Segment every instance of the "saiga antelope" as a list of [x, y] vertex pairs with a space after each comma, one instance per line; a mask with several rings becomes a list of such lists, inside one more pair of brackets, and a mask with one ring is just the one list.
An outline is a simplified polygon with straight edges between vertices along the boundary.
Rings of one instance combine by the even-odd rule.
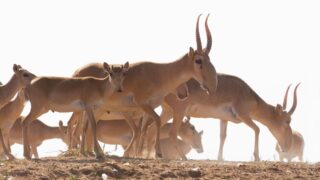
[[[185, 158], [179, 154], [181, 153], [185, 156], [191, 149], [191, 147], [195, 149], [198, 153], [202, 153], [203, 152], [202, 141], [202, 137], [203, 131], [197, 132], [194, 127], [190, 122], [191, 117], [187, 117], [186, 120], [182, 122], [178, 132], [178, 136], [183, 140], [177, 139], [177, 143], [181, 150], [181, 152], [179, 152], [175, 149], [175, 145], [170, 138], [170, 130], [173, 123], [166, 123], [166, 124], [162, 126], [163, 132], [162, 140], [165, 144], [161, 145], [161, 149], [166, 149], [163, 157], [167, 157], [169, 159], [180, 159], [180, 158], [184, 159]], [[151, 143], [150, 142], [146, 144], [146, 149], [145, 149], [147, 153], [146, 157], [149, 158], [152, 151], [151, 146], [155, 142]]]
[[14, 64], [13, 67], [14, 74], [13, 75], [7, 84], [3, 85], [0, 86], [0, 109], [12, 99], [18, 91], [19, 91], [31, 82], [35, 77], [35, 75], [28, 71], [29, 70], [24, 69], [19, 65]]
[[[105, 107], [110, 112], [119, 112], [123, 117], [119, 119], [125, 118], [128, 122], [133, 132], [133, 137], [125, 152], [125, 156], [132, 147], [132, 143], [137, 139], [139, 131], [134, 122], [133, 119], [139, 119], [144, 114], [156, 122], [156, 151], [157, 156], [161, 156], [159, 143], [160, 129], [160, 118], [153, 109], [162, 103], [165, 97], [170, 93], [175, 93], [178, 86], [179, 86], [194, 77], [204, 90], [212, 95], [216, 91], [217, 83], [218, 84], [216, 70], [210, 61], [209, 54], [212, 43], [212, 37], [207, 22], [209, 16], [208, 15], [205, 24], [207, 39], [207, 45], [205, 49], [202, 49], [201, 41], [199, 31], [199, 16], [197, 20], [196, 31], [197, 50], [195, 51], [190, 46], [189, 52], [177, 60], [170, 63], [161, 63], [143, 62], [132, 65], [127, 72], [127, 76], [124, 81], [124, 93], [113, 94]], [[91, 76], [96, 74], [96, 72], [88, 70], [91, 66], [90, 65], [79, 69], [78, 73], [86, 71], [85, 76]], [[84, 152], [84, 145], [81, 145], [81, 152]], [[92, 134], [96, 134], [95, 129]], [[176, 94], [173, 98], [177, 99]], [[85, 143], [82, 140], [81, 143]], [[133, 112], [135, 116], [132, 115]]]
[[[231, 75], [219, 74], [218, 79], [219, 84], [216, 93], [208, 95], [201, 90], [199, 83], [193, 80], [188, 81], [187, 85], [189, 92], [188, 98], [184, 101], [177, 101], [173, 94], [167, 96], [162, 107], [161, 119], [163, 124], [169, 120], [173, 115], [174, 119], [173, 122], [179, 124], [182, 120], [184, 116], [188, 116], [200, 118], [214, 118], [221, 119], [221, 122], [226, 121], [230, 121], [236, 123], [244, 123], [254, 130], [255, 135], [254, 152], [255, 161], [259, 161], [259, 134], [260, 130], [253, 120], [257, 120], [267, 127], [278, 142], [283, 151], [288, 151], [291, 144], [292, 131], [290, 125], [291, 121], [291, 117], [295, 110], [297, 105], [297, 94], [296, 92], [299, 84], [295, 87], [293, 104], [291, 108], [288, 112], [286, 111], [287, 97], [289, 86], [286, 92], [282, 107], [279, 103], [275, 106], [266, 103], [249, 85], [239, 78]], [[218, 159], [222, 161], [222, 153], [225, 136], [226, 126], [221, 126], [221, 139]], [[171, 139], [175, 142], [177, 135], [177, 130], [180, 126], [172, 126], [171, 135]], [[149, 142], [154, 136], [155, 127], [152, 125], [149, 131], [151, 135], [147, 136]], [[169, 107], [176, 107], [173, 109]], [[176, 146], [177, 149], [180, 148]]]
[[22, 112], [25, 105], [26, 99], [25, 93], [24, 90], [20, 90], [16, 98], [8, 103], [1, 109], [0, 110], [0, 141], [3, 151], [8, 158], [11, 159], [15, 159], [7, 149], [11, 147], [6, 147], [4, 137], [8, 137], [9, 132], [11, 128], [15, 122]]
[[305, 145], [303, 137], [299, 132], [295, 131], [293, 131], [292, 134], [292, 143], [288, 151], [287, 152], [283, 152], [279, 144], [276, 144], [276, 151], [278, 152], [280, 161], [284, 161], [284, 159], [287, 159], [288, 162], [291, 162], [292, 159], [296, 157], [298, 157], [300, 162], [304, 161], [303, 160], [304, 145]]
[[[110, 120], [108, 121], [99, 121], [97, 124], [97, 136], [98, 140], [104, 143], [109, 144], [119, 144], [125, 148], [130, 142], [132, 135], [131, 129], [124, 120]], [[195, 149], [200, 153], [203, 152], [202, 142], [201, 138], [203, 131], [197, 132], [194, 126], [188, 121], [182, 123], [182, 125], [178, 133], [178, 134], [183, 140], [184, 147], [191, 147]], [[168, 123], [162, 127], [160, 133], [160, 141], [169, 138], [169, 131], [173, 123]], [[161, 150], [168, 148], [167, 152], [171, 152], [172, 148], [167, 147], [171, 145], [166, 142], [166, 145], [161, 145]], [[189, 152], [192, 148], [185, 148], [184, 152]], [[173, 157], [166, 154], [162, 156], [164, 158]]]
[[[43, 141], [50, 139], [56, 138], [61, 139], [64, 143], [68, 144], [67, 129], [67, 127], [63, 125], [62, 121], [59, 121], [59, 125], [58, 127], [54, 127], [48, 126], [39, 120], [38, 119], [31, 122], [29, 132], [29, 138], [31, 150], [31, 157], [33, 154], [35, 158], [39, 158], [37, 148], [41, 145]], [[22, 132], [21, 121], [24, 117], [19, 117], [14, 124], [11, 129], [8, 135], [7, 139], [7, 143], [8, 147], [16, 143], [19, 144], [23, 144], [22, 136]]]
[[[22, 121], [22, 127], [24, 150], [24, 157], [27, 159], [31, 159], [30, 154], [30, 145], [28, 135], [28, 127], [31, 122], [50, 110], [60, 112], [80, 112], [85, 111], [88, 117], [91, 127], [95, 128], [96, 124], [95, 115], [93, 111], [102, 107], [104, 103], [109, 100], [110, 95], [115, 92], [119, 94], [123, 91], [123, 81], [129, 66], [128, 62], [123, 66], [110, 68], [108, 64], [104, 62], [104, 66], [110, 75], [104, 78], [94, 78], [92, 77], [76, 78], [48, 77], [39, 77], [32, 81], [32, 82], [26, 89], [31, 105], [31, 109], [28, 115]], [[97, 141], [95, 141], [94, 148], [97, 158], [103, 158], [103, 153]]]

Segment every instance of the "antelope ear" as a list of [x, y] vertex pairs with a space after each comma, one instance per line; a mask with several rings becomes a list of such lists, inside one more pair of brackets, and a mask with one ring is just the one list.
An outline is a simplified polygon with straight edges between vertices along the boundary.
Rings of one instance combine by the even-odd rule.
[[126, 62], [123, 67], [124, 72], [128, 71], [129, 67], [129, 62]]
[[183, 85], [178, 86], [176, 90], [176, 94], [180, 101], [181, 100], [185, 100], [188, 96], [189, 95], [188, 88], [186, 84], [186, 83], [181, 84]]
[[203, 136], [201, 135], [203, 135], [203, 131], [202, 129], [199, 133], [199, 135]]
[[190, 123], [191, 117], [190, 116], [186, 116], [185, 121], [184, 119], [184, 123]]
[[194, 49], [191, 47], [189, 49], [189, 54], [188, 52], [189, 57], [194, 57], [195, 53]]
[[108, 63], [104, 62], [103, 65], [104, 70], [108, 72], [109, 73], [111, 73], [111, 68]]
[[277, 106], [275, 108], [277, 114], [280, 115], [282, 114], [283, 110], [282, 106], [279, 104], [277, 104]]
[[21, 66], [16, 64], [14, 64], [13, 67], [13, 71], [16, 72], [21, 68]]

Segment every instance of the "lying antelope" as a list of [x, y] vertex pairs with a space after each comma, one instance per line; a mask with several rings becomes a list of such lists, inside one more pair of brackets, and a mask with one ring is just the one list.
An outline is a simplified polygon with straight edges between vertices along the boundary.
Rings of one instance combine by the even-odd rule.
[[16, 98], [8, 103], [1, 109], [0, 110], [0, 140], [2, 147], [3, 151], [8, 158], [10, 159], [14, 159], [14, 158], [11, 154], [8, 149], [11, 146], [6, 146], [5, 142], [4, 137], [8, 137], [9, 132], [16, 120], [20, 115], [22, 112], [25, 105], [26, 99], [27, 101], [24, 90], [20, 90]]
[[[120, 94], [123, 90], [122, 82], [123, 82], [125, 74], [129, 66], [128, 61], [124, 66], [111, 68], [107, 63], [103, 63], [105, 68], [109, 73], [111, 75], [104, 78], [95, 78], [91, 77], [75, 78], [51, 77], [39, 77], [32, 81], [32, 82], [26, 89], [31, 105], [31, 109], [29, 113], [22, 121], [22, 129], [24, 149], [24, 157], [27, 159], [31, 159], [30, 154], [30, 145], [28, 135], [28, 127], [31, 122], [50, 110], [60, 112], [80, 112], [85, 111], [89, 119], [90, 125], [95, 128], [96, 124], [95, 115], [93, 111], [102, 107], [105, 102], [108, 101], [110, 96], [115, 92]], [[97, 158], [103, 157], [103, 153], [99, 145], [95, 142], [94, 148]]]
[[[130, 128], [125, 120], [118, 120], [99, 121], [97, 124], [97, 139], [102, 142], [106, 144], [117, 144], [121, 145], [125, 149], [128, 145], [132, 137], [132, 133]], [[183, 122], [178, 134], [182, 138], [183, 142], [181, 143], [185, 147], [184, 152], [188, 153], [191, 149], [191, 147], [195, 149], [200, 153], [203, 152], [201, 136], [203, 131], [197, 132], [192, 124], [188, 122]], [[167, 144], [166, 140], [169, 136], [169, 130], [172, 124], [168, 123], [161, 128], [160, 139], [161, 142], [165, 142], [166, 145], [171, 145]], [[172, 148], [168, 147], [168, 146], [161, 145], [161, 149], [168, 149], [162, 158], [172, 158], [174, 154], [170, 155], [167, 153], [172, 151]]]
[[0, 86], [0, 109], [5, 105], [14, 97], [16, 93], [28, 85], [35, 77], [36, 76], [25, 69], [24, 69], [19, 65], [14, 64], [13, 67], [14, 74], [13, 75], [7, 84], [3, 85]]
[[[163, 158], [168, 159], [174, 160], [178, 159], [182, 158], [181, 157], [174, 147], [173, 143], [172, 145], [172, 140], [170, 138], [160, 139], [161, 145], [161, 149], [163, 157]], [[178, 139], [177, 144], [180, 148], [182, 152], [185, 156], [192, 150], [192, 147], [188, 144], [182, 140]]]
[[[173, 124], [171, 123], [166, 123], [166, 124], [162, 126], [163, 134], [162, 139], [165, 144], [161, 144], [161, 149], [162, 149], [166, 148], [165, 152], [163, 156], [169, 159], [177, 159], [184, 158], [179, 155], [181, 153], [185, 156], [191, 149], [191, 147], [197, 151], [199, 153], [203, 153], [202, 140], [201, 136], [202, 138], [203, 131], [198, 132], [196, 131], [194, 126], [189, 122], [191, 118], [187, 117], [185, 121], [183, 121], [178, 132], [178, 136], [182, 139], [182, 141], [178, 138], [177, 143], [181, 150], [181, 152], [179, 152], [175, 149], [175, 145], [172, 141], [170, 142], [169, 143], [170, 137], [170, 130]], [[152, 143], [147, 143], [146, 148], [147, 154], [147, 158], [149, 158], [152, 151], [151, 147], [154, 142]]]
[[[290, 125], [291, 121], [291, 117], [295, 110], [297, 105], [297, 94], [296, 92], [299, 84], [295, 87], [293, 104], [291, 108], [287, 113], [286, 109], [288, 92], [289, 88], [287, 89], [283, 103], [283, 106], [279, 105], [273, 106], [265, 102], [249, 85], [239, 78], [234, 76], [219, 73], [218, 78], [219, 85], [215, 94], [208, 94], [202, 91], [198, 82], [191, 80], [187, 82], [189, 93], [188, 98], [184, 101], [177, 101], [173, 94], [167, 96], [164, 102], [170, 105], [164, 104], [162, 106], [163, 110], [161, 115], [161, 119], [163, 124], [169, 120], [173, 115], [175, 123], [179, 124], [182, 120], [184, 116], [188, 116], [200, 118], [214, 118], [221, 119], [221, 122], [230, 121], [236, 123], [244, 123], [254, 130], [255, 135], [254, 152], [254, 157], [256, 161], [259, 161], [259, 127], [254, 123], [253, 119], [260, 122], [267, 127], [278, 142], [283, 151], [288, 151], [291, 144], [292, 131]], [[221, 133], [221, 140], [218, 160], [222, 160], [222, 154], [223, 146], [226, 134], [226, 125], [222, 122]], [[175, 141], [177, 136], [177, 130], [180, 126], [173, 126], [170, 134], [173, 141]], [[148, 131], [152, 135], [147, 136], [149, 142], [154, 136], [155, 127], [154, 126]], [[175, 107], [173, 110], [168, 107]], [[180, 149], [177, 145], [176, 149]]]
[[[208, 16], [206, 20], [207, 47], [203, 50], [202, 48], [199, 30], [199, 16], [197, 20], [196, 31], [197, 50], [195, 51], [190, 46], [189, 52], [177, 60], [169, 63], [162, 63], [142, 62], [131, 66], [123, 83], [125, 88], [123, 93], [113, 94], [105, 107], [110, 112], [118, 112], [121, 119], [126, 119], [133, 132], [132, 140], [125, 151], [126, 157], [133, 144], [137, 139], [139, 131], [134, 122], [134, 119], [140, 119], [144, 114], [156, 122], [156, 151], [157, 156], [161, 156], [161, 152], [159, 144], [160, 130], [160, 118], [154, 109], [162, 103], [165, 97], [170, 93], [176, 93], [176, 88], [192, 78], [196, 79], [200, 83], [201, 87], [211, 94], [216, 91], [217, 83], [217, 76], [216, 71], [210, 60], [208, 55], [211, 49], [212, 39], [210, 31], [207, 24]], [[100, 66], [88, 65], [76, 71], [81, 76], [96, 76], [103, 72]], [[187, 92], [179, 91], [178, 96], [182, 98], [187, 96]], [[92, 127], [94, 137], [97, 131]], [[84, 152], [84, 145], [81, 146], [81, 152]], [[106, 120], [115, 118], [102, 118]], [[176, 94], [173, 98], [177, 99]], [[82, 145], [85, 142], [81, 140]], [[97, 73], [98, 69], [101, 73]], [[74, 115], [80, 117], [82, 115]]]
[[290, 163], [293, 158], [298, 157], [301, 162], [303, 161], [304, 144], [304, 140], [302, 135], [298, 132], [297, 131], [293, 131], [292, 134], [292, 143], [288, 151], [287, 152], [283, 152], [280, 145], [278, 143], [276, 146], [276, 151], [277, 151], [279, 155], [280, 161], [284, 161], [284, 159], [287, 159]]
[[[31, 149], [31, 155], [34, 155], [35, 158], [39, 158], [37, 148], [41, 145], [43, 141], [50, 139], [56, 138], [61, 139], [64, 143], [68, 144], [67, 129], [67, 127], [63, 125], [62, 121], [59, 121], [59, 126], [57, 127], [52, 127], [48, 126], [39, 120], [38, 119], [31, 122], [29, 132], [29, 137]], [[22, 132], [21, 121], [24, 117], [19, 117], [14, 124], [11, 129], [7, 138], [7, 143], [8, 147], [16, 143], [19, 144], [23, 144], [22, 136]]]

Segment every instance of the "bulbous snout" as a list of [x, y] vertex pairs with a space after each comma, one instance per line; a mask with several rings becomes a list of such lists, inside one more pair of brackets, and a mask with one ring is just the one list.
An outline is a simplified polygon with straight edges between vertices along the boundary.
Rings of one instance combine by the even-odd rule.
[[218, 82], [217, 77], [212, 77], [210, 81], [205, 81], [201, 84], [201, 88], [207, 92], [207, 94], [214, 94], [217, 90]]

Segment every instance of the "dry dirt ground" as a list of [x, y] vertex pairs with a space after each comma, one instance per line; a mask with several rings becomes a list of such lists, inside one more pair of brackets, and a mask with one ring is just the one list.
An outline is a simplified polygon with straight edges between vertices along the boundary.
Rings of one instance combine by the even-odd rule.
[[261, 162], [257, 163], [251, 162], [221, 162], [205, 160], [197, 161], [193, 160], [185, 161], [154, 160], [136, 159], [128, 159], [112, 156], [103, 161], [99, 161], [92, 158], [69, 156], [63, 156], [52, 158], [46, 158], [30, 161], [24, 160], [4, 161], [0, 162], [0, 179], [89, 179], [102, 179], [102, 177], [109, 179], [163, 179], [170, 178], [189, 179], [193, 178], [202, 179], [287, 179], [320, 179], [320, 163], [315, 164], [297, 163]]

